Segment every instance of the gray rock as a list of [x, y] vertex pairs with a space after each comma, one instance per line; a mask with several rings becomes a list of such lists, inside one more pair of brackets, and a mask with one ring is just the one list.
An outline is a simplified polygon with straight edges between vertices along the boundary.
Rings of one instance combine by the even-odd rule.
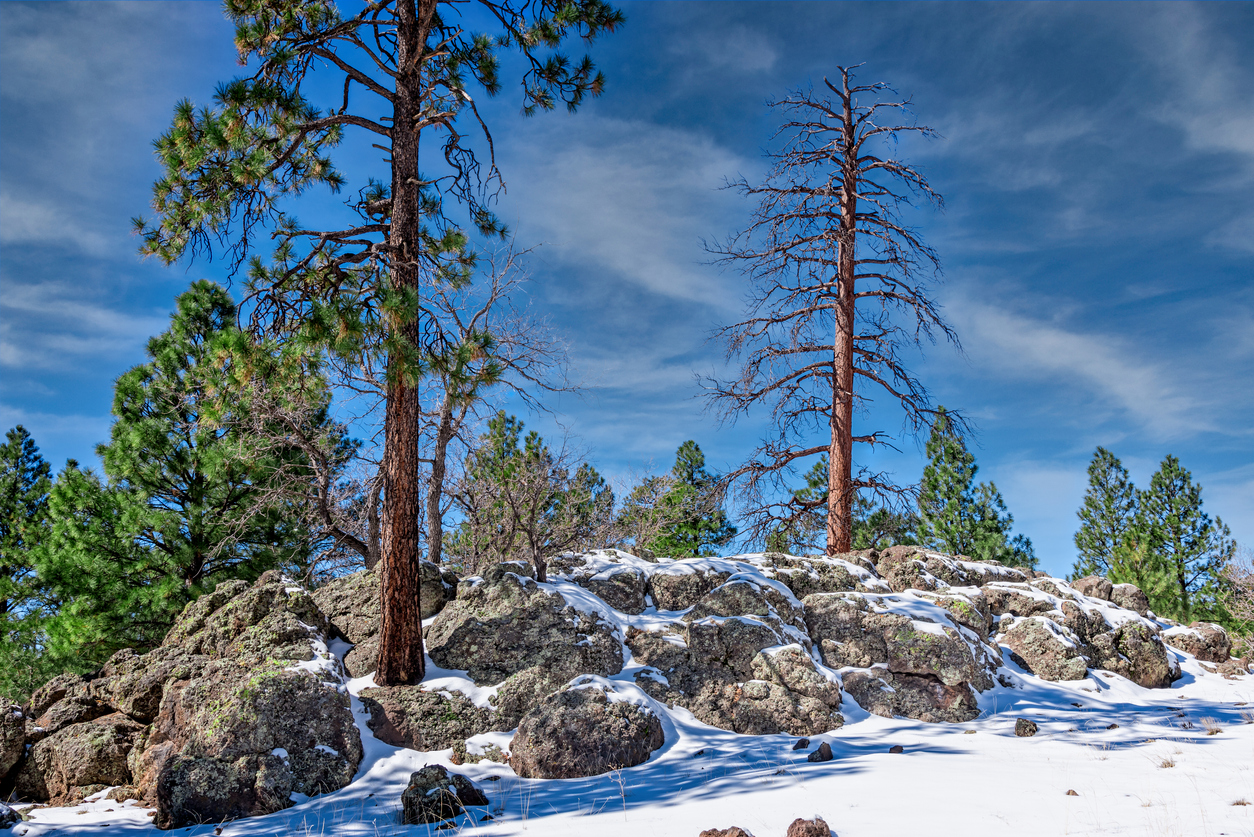
[[84, 722], [66, 726], [37, 742], [31, 749], [16, 777], [16, 791], [20, 797], [34, 801], [50, 801], [54, 804], [73, 804], [92, 792], [109, 786], [129, 784], [131, 776], [128, 763], [128, 756], [142, 728], [140, 724], [120, 713], [113, 713]]
[[378, 739], [391, 745], [422, 751], [446, 750], [467, 738], [489, 730], [493, 725], [489, 712], [478, 707], [462, 694], [450, 692], [423, 691], [419, 686], [365, 688], [360, 694], [361, 702], [371, 715], [368, 725]]
[[1166, 688], [1181, 675], [1174, 659], [1170, 657], [1160, 636], [1149, 626], [1140, 622], [1128, 622], [1116, 628], [1091, 637], [1086, 645], [1091, 667], [1106, 669], [1121, 675], [1146, 688]]
[[1215, 623], [1193, 622], [1187, 628], [1183, 627], [1172, 628], [1161, 634], [1163, 640], [1168, 645], [1195, 656], [1199, 660], [1216, 663], [1226, 663], [1231, 655], [1232, 643], [1227, 631], [1221, 626]]
[[4, 803], [0, 801], [0, 830], [10, 829], [22, 821], [21, 815]]
[[37, 718], [26, 720], [26, 736], [29, 743], [34, 743], [71, 725], [87, 722], [113, 713], [113, 709], [102, 702], [86, 696], [68, 695], [49, 707]]
[[1110, 600], [1117, 606], [1134, 611], [1143, 617], [1148, 614], [1150, 606], [1148, 596], [1135, 585], [1127, 583], [1113, 585]]
[[402, 795], [402, 820], [405, 825], [427, 824], [452, 819], [462, 814], [468, 807], [487, 806], [490, 800], [464, 776], [449, 772], [441, 765], [428, 765], [413, 773], [406, 789]]
[[651, 753], [663, 745], [664, 735], [661, 722], [651, 710], [630, 703], [610, 701], [604, 686], [600, 684], [573, 688], [551, 696], [522, 720], [510, 746], [510, 765], [520, 777], [553, 779], [592, 776], [637, 765], [646, 761]]
[[663, 566], [649, 576], [648, 585], [649, 592], [658, 611], [680, 611], [691, 607], [714, 588], [724, 583], [732, 574], [727, 572], [716, 572], [697, 567], [684, 561], [677, 561]]
[[621, 566], [589, 576], [575, 576], [571, 579], [589, 590], [615, 609], [628, 614], [641, 614], [646, 608], [647, 578], [644, 572], [637, 567]]
[[1078, 638], [1069, 630], [1044, 617], [1037, 616], [1014, 620], [1004, 630], [1002, 640], [1011, 650], [1016, 660], [1021, 666], [1042, 679], [1052, 681], [1079, 680], [1087, 676], [1088, 664], [1083, 654], [1083, 647]]
[[799, 603], [773, 587], [745, 578], [733, 578], [704, 595], [683, 617], [684, 621], [696, 621], [708, 616], [733, 617], [747, 616], [768, 617], [781, 624], [791, 625], [804, 631], [806, 626]]
[[609, 676], [621, 671], [623, 663], [621, 644], [616, 627], [596, 614], [582, 612], [568, 605], [560, 594], [543, 590], [532, 579], [507, 571], [494, 581], [484, 580], [472, 585], [462, 585], [457, 598], [436, 617], [427, 634], [428, 652], [437, 665], [449, 669], [464, 669], [478, 685], [497, 684], [515, 673], [538, 666], [556, 666], [581, 672]]
[[792, 750], [803, 750], [809, 747], [810, 742], [809, 738], [801, 737], [793, 744]]
[[816, 763], [829, 761], [833, 759], [833, 754], [829, 742], [822, 742], [816, 750], [808, 755], [807, 760], [809, 762]]
[[114, 654], [106, 663], [101, 671], [101, 680], [92, 682], [92, 692], [110, 705], [143, 723], [150, 723], [156, 718], [165, 688], [172, 683], [197, 677], [211, 658], [205, 655], [191, 654], [178, 645], [160, 647], [142, 655], [131, 649], [124, 649]]
[[27, 706], [26, 717], [33, 719], [42, 715], [56, 703], [67, 697], [86, 697], [89, 693], [89, 683], [80, 675], [67, 673], [57, 676], [33, 693]]
[[879, 578], [872, 566], [858, 555], [798, 557], [787, 556], [776, 553], [766, 553], [763, 558], [764, 574], [783, 583], [799, 598], [815, 593], [826, 593], [852, 591], [871, 592], [888, 592], [889, 586]]
[[842, 676], [844, 691], [864, 709], [874, 714], [889, 718], [899, 716], [935, 723], [939, 722], [958, 723], [972, 720], [979, 716], [980, 712], [975, 694], [970, 685], [965, 683], [947, 685], [935, 676], [892, 673], [885, 668], [875, 668], [844, 672]]
[[26, 741], [25, 726], [25, 719], [20, 706], [0, 703], [0, 781], [2, 781], [23, 756]]
[[1028, 719], [1022, 718], [1017, 718], [1015, 724], [1015, 735], [1019, 737], [1030, 737], [1035, 735], [1038, 731], [1038, 727], [1036, 723]]
[[1090, 575], [1070, 582], [1071, 587], [1085, 596], [1110, 601], [1114, 584], [1106, 578], [1102, 576]]
[[699, 837], [754, 837], [752, 833], [736, 826], [733, 826], [725, 829], [717, 829], [713, 828], [704, 830], [700, 833]]

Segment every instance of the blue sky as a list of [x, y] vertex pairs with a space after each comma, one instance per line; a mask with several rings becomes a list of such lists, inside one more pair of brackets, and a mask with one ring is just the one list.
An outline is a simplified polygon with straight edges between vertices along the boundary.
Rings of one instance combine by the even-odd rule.
[[[560, 112], [524, 119], [512, 86], [486, 105], [508, 189], [498, 209], [530, 257], [532, 305], [562, 332], [586, 395], [553, 403], [557, 416], [526, 419], [549, 435], [567, 426], [611, 478], [668, 466], [679, 443], [694, 437], [717, 469], [733, 467], [749, 452], [762, 428], [760, 416], [720, 428], [704, 410], [692, 377], [722, 366], [709, 330], [739, 317], [743, 278], [710, 266], [701, 241], [722, 238], [744, 224], [751, 206], [721, 185], [725, 178], [760, 176], [773, 120], [764, 101], [821, 79], [838, 65], [866, 62], [862, 78], [892, 82], [942, 139], [903, 142], [899, 153], [926, 173], [947, 207], [909, 217], [941, 255], [945, 277], [935, 292], [964, 349], [936, 345], [913, 363], [940, 403], [968, 411], [979, 428], [973, 444], [983, 479], [993, 479], [1048, 570], [1067, 570], [1087, 462], [1098, 444], [1114, 450], [1142, 486], [1165, 454], [1175, 453], [1203, 486], [1207, 511], [1221, 515], [1244, 544], [1254, 543], [1254, 56], [1254, 4], [693, 3], [624, 3], [627, 25], [592, 48], [609, 81], [606, 93], [571, 116]], [[174, 298], [193, 278], [226, 276], [217, 262], [167, 268], [138, 258], [128, 219], [145, 212], [157, 168], [149, 144], [167, 125], [177, 98], [207, 103], [216, 83], [237, 73], [229, 28], [216, 3], [4, 3], [0, 12], [0, 424], [24, 423], [56, 467], [68, 456], [92, 462], [94, 444], [107, 438], [112, 380], [142, 358], [145, 340], [163, 328]], [[910, 439], [873, 463], [912, 483], [924, 464], [920, 446]], [[377, 158], [349, 146], [342, 162], [351, 178], [369, 174]], [[900, 418], [872, 411], [862, 426], [897, 430]]]

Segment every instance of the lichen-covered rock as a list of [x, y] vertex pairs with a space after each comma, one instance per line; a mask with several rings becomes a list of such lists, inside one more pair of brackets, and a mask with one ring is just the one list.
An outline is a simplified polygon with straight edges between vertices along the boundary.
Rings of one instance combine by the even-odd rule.
[[364, 689], [360, 694], [361, 702], [371, 715], [368, 725], [378, 739], [392, 745], [422, 751], [443, 750], [491, 728], [492, 724], [489, 712], [477, 706], [462, 694], [444, 691], [424, 691], [418, 686], [397, 686]]
[[413, 773], [406, 789], [402, 795], [402, 822], [407, 825], [427, 824], [452, 819], [465, 812], [467, 807], [486, 806], [490, 803], [486, 795], [464, 776], [449, 772], [441, 765], [428, 765]]
[[23, 756], [26, 741], [25, 726], [25, 718], [20, 706], [9, 704], [0, 700], [0, 781], [2, 781]]
[[1110, 601], [1112, 596], [1113, 584], [1110, 580], [1102, 576], [1090, 575], [1070, 582], [1070, 586], [1077, 591], [1086, 596]]
[[1019, 737], [1033, 737], [1038, 731], [1038, 725], [1034, 722], [1028, 719], [1022, 718], [1017, 718], [1015, 724], [1015, 735]]
[[664, 565], [649, 575], [648, 584], [649, 593], [658, 611], [681, 611], [693, 606], [708, 593], [731, 577], [732, 573], [708, 568], [705, 559], [686, 559]]
[[1040, 616], [1015, 619], [1009, 616], [1002, 626], [1001, 642], [1009, 647], [1015, 659], [1021, 666], [1040, 678], [1051, 681], [1079, 680], [1087, 677], [1088, 663], [1084, 656], [1081, 643], [1071, 631], [1049, 619]]
[[665, 742], [661, 721], [651, 709], [616, 699], [611, 685], [603, 682], [589, 682], [553, 695], [522, 719], [510, 746], [510, 765], [519, 777], [553, 779], [592, 776], [641, 764]]
[[310, 594], [329, 622], [331, 634], [353, 644], [353, 648], [344, 656], [343, 665], [351, 677], [362, 677], [374, 671], [377, 659], [381, 618], [379, 580], [374, 571], [362, 571], [327, 582]]
[[935, 677], [892, 673], [885, 666], [842, 672], [843, 690], [864, 709], [874, 714], [889, 718], [899, 716], [930, 722], [965, 722], [978, 717], [980, 712], [974, 691], [965, 683], [947, 685]]
[[[956, 624], [945, 610], [934, 606], [924, 612], [908, 598], [867, 594], [814, 594], [805, 599], [806, 620], [812, 637], [817, 640], [824, 663], [831, 668], [854, 667], [863, 668], [886, 662], [889, 672], [934, 677], [946, 685], [969, 684], [981, 691], [993, 687], [990, 672], [1000, 664], [995, 651], [985, 645], [980, 637]], [[897, 612], [892, 608], [905, 608], [908, 612]]]
[[857, 555], [796, 557], [773, 553], [764, 553], [761, 562], [763, 573], [785, 584], [799, 600], [810, 594], [852, 591], [867, 592], [891, 592], [890, 586], [875, 573], [873, 567], [863, 565], [864, 559]]
[[1142, 616], [1146, 616], [1149, 612], [1150, 604], [1147, 595], [1134, 584], [1126, 583], [1113, 585], [1110, 599], [1115, 605], [1135, 612]]
[[90, 721], [112, 713], [113, 709], [102, 702], [87, 696], [71, 695], [67, 695], [50, 706], [37, 718], [26, 720], [26, 736], [29, 743], [34, 743], [69, 726]]
[[461, 586], [457, 599], [449, 604], [436, 618], [427, 632], [427, 649], [434, 663], [446, 669], [464, 669], [478, 685], [496, 684], [515, 673], [537, 666], [556, 666], [599, 675], [616, 675], [623, 667], [621, 643], [616, 627], [596, 614], [574, 609], [559, 593], [546, 590], [529, 578], [507, 571], [498, 578]]
[[579, 657], [566, 657], [547, 665], [534, 666], [511, 675], [499, 684], [495, 694], [488, 698], [494, 710], [491, 721], [492, 729], [502, 731], [514, 729], [522, 718], [550, 695], [560, 690], [576, 677], [584, 673], [578, 670]]
[[833, 730], [843, 725], [844, 719], [840, 713], [841, 695], [838, 683], [817, 671], [813, 661], [800, 646], [795, 645], [759, 652], [752, 660], [753, 679], [741, 683], [711, 682], [705, 685], [690, 702], [689, 708], [698, 719], [710, 725], [744, 734], [765, 735], [784, 732], [794, 735], [814, 735]]
[[909, 589], [929, 591], [943, 590], [951, 586], [980, 586], [995, 581], [1015, 582], [1028, 580], [1022, 571], [994, 563], [965, 560], [960, 556], [950, 556], [915, 546], [894, 546], [875, 554], [873, 560], [879, 575], [887, 581], [894, 591], [899, 593]]
[[714, 828], [703, 830], [698, 837], [755, 837], [752, 833], [736, 826], [732, 826], [724, 829], [718, 829]]
[[822, 817], [815, 817], [812, 821], [799, 818], [791, 823], [784, 837], [831, 837], [830, 828]]
[[1226, 630], [1218, 624], [1203, 622], [1194, 622], [1187, 627], [1174, 627], [1162, 632], [1162, 639], [1168, 645], [1195, 656], [1199, 660], [1216, 663], [1223, 663], [1228, 661], [1231, 655], [1231, 640]]
[[27, 717], [33, 719], [42, 715], [56, 703], [67, 697], [86, 697], [89, 693], [89, 685], [87, 680], [80, 675], [69, 673], [65, 673], [54, 678], [33, 693], [27, 707]]
[[777, 587], [759, 582], [748, 576], [732, 576], [729, 580], [704, 595], [683, 617], [684, 621], [698, 621], [708, 616], [731, 617], [747, 616], [758, 617], [767, 617], [770, 621], [793, 626], [804, 632], [806, 628], [801, 604], [782, 583]]
[[142, 655], [131, 649], [120, 650], [109, 659], [101, 670], [101, 678], [91, 684], [93, 693], [129, 716], [143, 723], [150, 723], [156, 718], [165, 688], [173, 682], [190, 679], [198, 675], [211, 658], [203, 655], [190, 654], [178, 645], [160, 647]]
[[640, 614], [647, 608], [647, 576], [640, 568], [628, 566], [617, 566], [589, 576], [579, 575], [572, 576], [572, 580], [589, 590], [615, 609], [628, 614]]
[[16, 791], [22, 798], [64, 804], [77, 802], [90, 793], [109, 786], [127, 784], [131, 780], [127, 758], [143, 726], [121, 713], [113, 713], [84, 722], [66, 726], [42, 739], [34, 745], [18, 773], [16, 781]]
[[945, 593], [916, 592], [919, 597], [943, 607], [957, 624], [967, 628], [981, 638], [987, 637], [992, 628], [993, 618], [987, 599], [981, 590], [975, 587], [953, 587]]
[[1112, 630], [1090, 637], [1085, 647], [1092, 666], [1117, 673], [1146, 688], [1166, 688], [1181, 675], [1174, 658], [1169, 655], [1162, 640], [1151, 627], [1141, 622], [1128, 622]]

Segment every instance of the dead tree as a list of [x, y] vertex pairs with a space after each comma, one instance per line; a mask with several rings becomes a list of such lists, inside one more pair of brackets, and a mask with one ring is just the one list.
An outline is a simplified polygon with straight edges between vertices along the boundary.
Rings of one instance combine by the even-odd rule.
[[[942, 336], [956, 345], [958, 340], [928, 295], [927, 278], [939, 274], [938, 256], [903, 220], [900, 212], [918, 200], [940, 207], [943, 201], [920, 172], [891, 156], [898, 138], [907, 132], [936, 137], [932, 128], [897, 121], [908, 113], [909, 100], [880, 100], [893, 91], [886, 83], [853, 84], [853, 68], [840, 67], [836, 84], [824, 79], [825, 90], [800, 90], [768, 104], [785, 116], [767, 155], [773, 166], [760, 186], [741, 179], [728, 186], [759, 200], [747, 229], [711, 249], [718, 263], [739, 268], [751, 282], [746, 319], [715, 331], [729, 359], [742, 361], [738, 378], [705, 381], [711, 404], [723, 420], [733, 420], [756, 407], [770, 408], [774, 427], [746, 463], [728, 475], [750, 521], [750, 534], [762, 541], [773, 528], [826, 505], [826, 552], [833, 554], [850, 550], [853, 500], [861, 489], [891, 501], [904, 491], [884, 475], [854, 468], [853, 444], [891, 445], [895, 438], [880, 430], [853, 432], [854, 409], [867, 410], [874, 394], [886, 395], [904, 410], [904, 430], [916, 433], [930, 425], [933, 412], [927, 390], [903, 364], [902, 350]], [[800, 497], [789, 489], [788, 478], [803, 461], [825, 455], [829, 458], [827, 491]]]
[[424, 408], [424, 462], [427, 466], [425, 528], [427, 559], [438, 564], [442, 560], [444, 535], [443, 519], [453, 496], [448, 471], [450, 445], [457, 444], [467, 452], [473, 440], [465, 438], [465, 431], [479, 421], [490, 390], [516, 396], [535, 411], [544, 411], [539, 394], [578, 391], [566, 376], [566, 349], [544, 320], [536, 318], [517, 306], [514, 299], [526, 279], [517, 262], [524, 253], [504, 249], [490, 257], [485, 281], [460, 288], [447, 286], [435, 288], [423, 305], [429, 335], [427, 364], [431, 382], [425, 390], [431, 406]]

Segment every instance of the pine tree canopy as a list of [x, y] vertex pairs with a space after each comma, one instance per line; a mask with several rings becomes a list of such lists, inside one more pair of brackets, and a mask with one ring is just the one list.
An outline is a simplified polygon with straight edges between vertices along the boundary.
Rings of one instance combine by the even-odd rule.
[[51, 535], [39, 554], [37, 573], [61, 604], [47, 624], [49, 652], [75, 669], [99, 663], [113, 651], [126, 646], [142, 648], [158, 644], [174, 618], [188, 602], [224, 578], [255, 578], [266, 570], [299, 558], [308, 548], [307, 533], [282, 502], [266, 502], [267, 479], [283, 464], [284, 452], [254, 449], [234, 428], [242, 421], [241, 406], [223, 412], [222, 405], [233, 400], [216, 389], [227, 382], [220, 364], [230, 362], [227, 342], [234, 332], [235, 307], [226, 291], [211, 282], [199, 281], [179, 297], [169, 330], [148, 341], [149, 362], [127, 371], [116, 382], [110, 443], [98, 447], [108, 481], [71, 464], [59, 475], [50, 496]]
[[1009, 532], [1014, 522], [995, 483], [974, 483], [978, 467], [973, 456], [950, 422], [943, 407], [937, 407], [937, 416], [926, 446], [926, 453], [929, 460], [922, 477], [918, 501], [919, 514], [918, 535], [921, 544], [952, 554], [966, 555], [977, 560], [993, 560], [1017, 566], [1036, 567], [1037, 560], [1030, 540], [1021, 534], [1011, 538]]
[[1077, 512], [1082, 524], [1073, 537], [1079, 556], [1073, 568], [1072, 578], [1077, 578], [1089, 575], [1106, 575], [1110, 572], [1112, 556], [1134, 530], [1138, 513], [1136, 490], [1120, 460], [1105, 448], [1098, 447], [1088, 468], [1089, 483], [1081, 509]]
[[6, 433], [5, 443], [0, 448], [0, 619], [13, 615], [19, 617], [30, 604], [34, 592], [31, 586], [33, 571], [32, 551], [46, 538], [48, 519], [48, 497], [51, 485], [49, 464], [42, 457], [37, 446], [26, 429], [19, 425]]
[[1236, 545], [1227, 526], [1218, 518], [1212, 520], [1202, 507], [1201, 486], [1193, 483], [1191, 473], [1182, 467], [1176, 457], [1168, 455], [1152, 477], [1149, 489], [1140, 495], [1141, 528], [1152, 552], [1156, 553], [1170, 582], [1171, 600], [1158, 604], [1161, 613], [1187, 622], [1197, 618], [1225, 619], [1220, 602], [1223, 569], [1235, 554]]
[[[657, 477], [637, 488], [627, 500], [621, 515], [625, 522], [637, 514], [651, 518], [645, 527], [651, 534], [641, 546], [658, 556], [678, 558], [713, 555], [717, 549], [731, 542], [738, 530], [728, 520], [722, 505], [722, 491], [718, 477], [705, 469], [705, 456], [696, 441], [688, 440], [679, 446], [669, 478], [659, 482]], [[661, 488], [661, 493], [651, 504], [645, 499]]]

